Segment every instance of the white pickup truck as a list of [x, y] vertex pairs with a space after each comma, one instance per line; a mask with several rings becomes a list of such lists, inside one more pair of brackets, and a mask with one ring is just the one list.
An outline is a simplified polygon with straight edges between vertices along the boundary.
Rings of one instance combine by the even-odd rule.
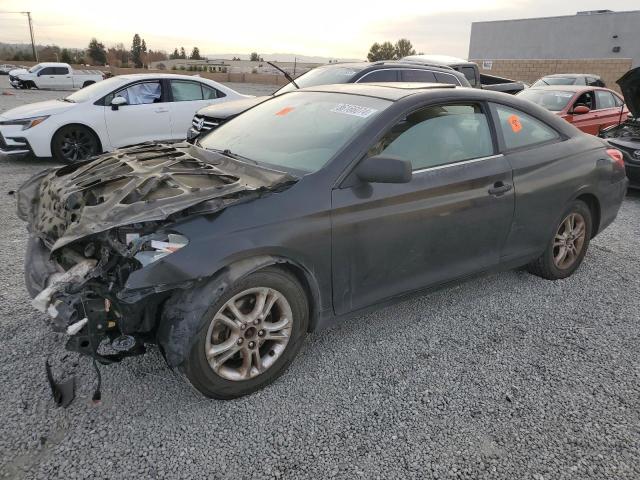
[[103, 80], [104, 77], [102, 72], [98, 70], [73, 70], [69, 64], [65, 63], [55, 63], [40, 63], [28, 69], [17, 69], [9, 72], [9, 80], [11, 85], [17, 89], [28, 89], [32, 88], [45, 89], [70, 90], [79, 89]]

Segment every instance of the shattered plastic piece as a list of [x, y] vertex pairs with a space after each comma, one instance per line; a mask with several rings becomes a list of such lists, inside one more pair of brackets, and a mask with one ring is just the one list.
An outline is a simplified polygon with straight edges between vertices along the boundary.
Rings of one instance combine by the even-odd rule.
[[78, 333], [88, 322], [88, 318], [86, 317], [72, 324], [67, 327], [67, 334], [70, 335], [74, 335]]
[[47, 311], [52, 295], [59, 290], [65, 285], [74, 281], [82, 280], [94, 267], [97, 262], [93, 259], [86, 259], [75, 265], [64, 273], [51, 275], [50, 282], [48, 287], [43, 290], [32, 300], [32, 306], [43, 313]]
[[47, 359], [45, 363], [46, 374], [48, 382], [51, 388], [53, 397], [56, 404], [65, 408], [69, 406], [75, 397], [75, 377], [71, 377], [64, 381], [59, 383], [54, 380], [50, 365]]

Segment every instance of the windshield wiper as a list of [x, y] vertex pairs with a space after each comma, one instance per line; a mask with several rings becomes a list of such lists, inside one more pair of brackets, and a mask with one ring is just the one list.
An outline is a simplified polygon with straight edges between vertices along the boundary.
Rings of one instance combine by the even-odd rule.
[[75, 101], [70, 99], [66, 97], [59, 100], [64, 101], [70, 103], [76, 103]]
[[268, 61], [269, 62], [265, 62], [280, 71], [285, 77], [288, 80], [298, 89], [300, 89], [300, 88], [292, 77], [283, 69], [273, 63]]
[[258, 162], [254, 160], [240, 155], [235, 153], [228, 149], [223, 150], [211, 148], [207, 148], [207, 150], [210, 150], [228, 157], [237, 160], [242, 161], [246, 161], [251, 162], [257, 165], [258, 165]]

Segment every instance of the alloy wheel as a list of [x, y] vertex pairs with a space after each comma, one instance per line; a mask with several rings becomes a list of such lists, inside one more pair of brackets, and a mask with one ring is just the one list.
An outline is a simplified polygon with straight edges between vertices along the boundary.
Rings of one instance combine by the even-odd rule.
[[290, 338], [293, 324], [291, 306], [283, 294], [272, 288], [259, 287], [245, 290], [234, 296], [223, 305], [214, 316], [210, 323], [207, 333], [205, 345], [205, 355], [212, 370], [219, 376], [228, 380], [239, 381], [253, 378], [263, 373], [275, 363], [285, 350]]
[[571, 213], [562, 221], [554, 237], [553, 252], [554, 263], [557, 268], [564, 270], [569, 269], [574, 264], [581, 254], [585, 242], [586, 234], [586, 224], [582, 215], [578, 213]]
[[61, 139], [60, 149], [65, 159], [72, 162], [86, 159], [95, 154], [96, 150], [95, 140], [92, 138], [91, 134], [84, 130], [78, 129], [74, 129], [65, 132]]

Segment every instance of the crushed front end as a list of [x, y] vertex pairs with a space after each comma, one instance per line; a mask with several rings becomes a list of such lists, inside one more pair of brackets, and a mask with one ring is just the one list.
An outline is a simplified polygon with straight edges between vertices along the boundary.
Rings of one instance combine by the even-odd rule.
[[250, 200], [294, 180], [289, 175], [259, 168], [185, 144], [144, 144], [101, 156], [91, 161], [42, 172], [28, 180], [18, 192], [18, 215], [28, 223], [29, 238], [25, 267], [25, 281], [35, 307], [49, 316], [52, 329], [68, 334], [67, 349], [91, 356], [103, 363], [117, 361], [126, 356], [144, 353], [144, 343], [154, 341], [162, 305], [174, 290], [189, 287], [190, 283], [167, 285], [135, 292], [125, 289], [129, 275], [188, 246], [190, 240], [172, 229], [176, 222], [193, 215], [212, 214], [238, 202]]

